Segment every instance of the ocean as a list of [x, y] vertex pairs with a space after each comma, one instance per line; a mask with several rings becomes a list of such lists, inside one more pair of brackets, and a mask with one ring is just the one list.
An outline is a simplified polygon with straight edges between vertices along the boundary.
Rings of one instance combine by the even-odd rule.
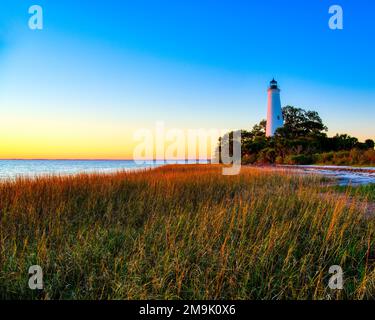
[[[131, 160], [0, 160], [0, 179], [13, 179], [20, 176], [27, 177], [32, 177], [44, 175], [68, 175], [80, 173], [94, 173], [92, 172], [109, 173], [124, 170], [133, 170], [145, 168], [153, 168], [165, 164], [165, 161], [151, 161], [141, 164], [137, 164]], [[176, 163], [186, 163], [183, 161], [179, 161]]]

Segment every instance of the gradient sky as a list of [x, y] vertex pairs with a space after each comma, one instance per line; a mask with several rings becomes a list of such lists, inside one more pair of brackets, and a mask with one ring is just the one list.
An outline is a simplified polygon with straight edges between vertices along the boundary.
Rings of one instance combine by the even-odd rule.
[[[302, 1], [282, 0], [255, 1], [247, 0], [132, 0], [81, 1], [67, 0], [2, 0], [0, 14], [0, 158], [131, 158], [134, 144], [133, 132], [140, 128], [154, 128], [156, 121], [163, 121], [168, 128], [214, 128], [249, 129], [266, 116], [267, 96], [266, 91], [269, 81], [274, 77], [278, 80], [282, 90], [282, 103], [318, 111], [329, 129], [329, 134], [347, 133], [363, 139], [375, 137], [375, 28], [374, 24], [375, 4], [374, 0], [306, 0]], [[28, 8], [35, 4], [42, 5], [44, 12], [44, 30], [34, 32], [28, 28]], [[333, 31], [328, 28], [329, 5], [340, 4], [344, 10], [344, 30]]]

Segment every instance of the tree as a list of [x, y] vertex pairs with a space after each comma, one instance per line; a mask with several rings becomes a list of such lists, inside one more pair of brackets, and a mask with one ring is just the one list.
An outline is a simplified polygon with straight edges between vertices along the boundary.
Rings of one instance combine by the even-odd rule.
[[349, 135], [345, 134], [335, 134], [337, 135], [332, 138], [333, 143], [333, 147], [334, 151], [341, 150], [350, 150], [357, 146], [358, 144], [358, 139]]
[[366, 145], [368, 149], [374, 149], [375, 145], [375, 144], [374, 140], [370, 139], [368, 139], [365, 141], [365, 145]]
[[249, 133], [251, 133], [253, 137], [265, 137], [266, 133], [266, 127], [267, 121], [263, 119], [259, 124], [254, 125], [252, 131]]
[[328, 130], [326, 126], [323, 124], [322, 120], [319, 115], [316, 111], [307, 111], [300, 108], [296, 108], [292, 106], [287, 106], [283, 108], [284, 126], [276, 131], [276, 136], [280, 136], [288, 138], [294, 138], [304, 136], [321, 136], [326, 134], [323, 132]]

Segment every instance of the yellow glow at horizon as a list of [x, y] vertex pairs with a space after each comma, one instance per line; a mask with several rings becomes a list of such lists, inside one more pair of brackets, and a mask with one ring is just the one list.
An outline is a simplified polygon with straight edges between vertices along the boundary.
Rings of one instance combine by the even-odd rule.
[[[90, 119], [86, 121], [75, 119], [63, 119], [35, 118], [8, 116], [3, 116], [0, 121], [0, 159], [133, 159], [133, 153], [136, 147], [140, 142], [135, 140], [133, 134], [141, 127], [124, 125], [121, 121], [116, 123]], [[149, 130], [155, 135], [155, 126], [142, 126]], [[200, 145], [196, 145], [196, 152], [197, 158], [202, 158], [206, 159], [208, 157], [200, 157], [199, 151]], [[165, 140], [164, 143], [165, 149], [172, 143]], [[207, 150], [207, 156], [210, 155], [211, 149], [208, 143]], [[188, 146], [186, 145], [186, 154], [188, 155]], [[159, 159], [155, 151], [154, 156]], [[168, 132], [168, 127], [164, 129]], [[187, 157], [195, 159], [196, 157]]]
[[43, 119], [32, 119], [7, 117], [0, 120], [0, 158], [16, 158], [33, 159], [37, 158], [50, 159], [75, 159], [79, 158], [84, 159], [131, 159], [133, 147], [131, 144], [132, 140], [132, 128], [111, 123], [88, 122], [66, 119], [59, 120]]

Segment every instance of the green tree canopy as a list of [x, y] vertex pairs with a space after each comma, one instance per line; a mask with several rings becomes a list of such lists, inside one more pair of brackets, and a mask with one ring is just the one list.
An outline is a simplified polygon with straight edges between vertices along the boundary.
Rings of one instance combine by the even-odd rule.
[[283, 108], [284, 127], [277, 129], [276, 135], [289, 138], [293, 138], [307, 136], [315, 136], [324, 135], [324, 132], [328, 130], [319, 115], [316, 111], [307, 111], [300, 108], [296, 108], [292, 106], [287, 106]]

